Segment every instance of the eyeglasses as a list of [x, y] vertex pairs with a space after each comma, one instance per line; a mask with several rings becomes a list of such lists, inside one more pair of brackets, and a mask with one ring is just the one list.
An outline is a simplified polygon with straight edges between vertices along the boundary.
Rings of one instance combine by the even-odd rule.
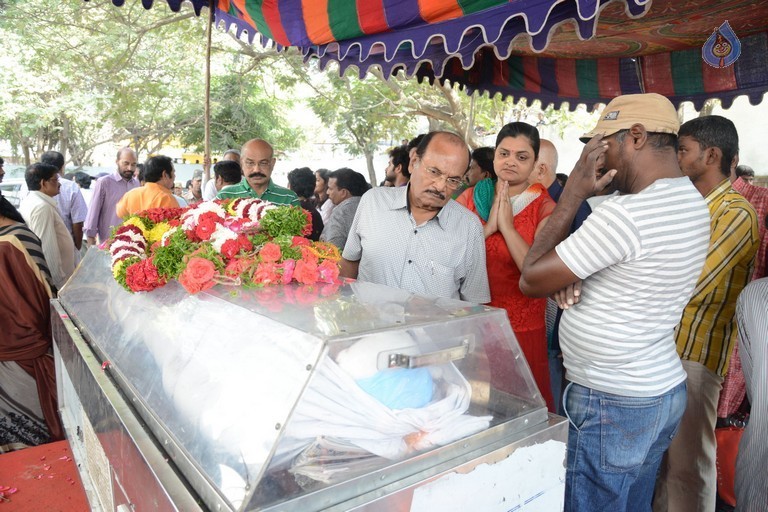
[[437, 169], [430, 167], [425, 166], [424, 169], [429, 177], [434, 181], [438, 181], [444, 178], [446, 186], [450, 189], [456, 189], [460, 187], [463, 183], [463, 178], [457, 177], [447, 176]]
[[261, 160], [257, 162], [246, 158], [243, 162], [244, 168], [251, 169], [257, 166], [262, 170], [268, 170], [272, 164], [271, 160]]

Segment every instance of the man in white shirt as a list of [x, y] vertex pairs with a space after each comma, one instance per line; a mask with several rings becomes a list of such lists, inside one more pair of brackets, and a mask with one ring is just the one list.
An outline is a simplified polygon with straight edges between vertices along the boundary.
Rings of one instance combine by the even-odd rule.
[[[202, 200], [207, 201], [215, 199], [219, 189], [216, 185], [215, 176], [210, 178], [210, 163], [208, 163], [202, 177]], [[240, 164], [240, 152], [235, 149], [228, 149], [223, 155], [221, 161], [232, 161]]]
[[52, 165], [59, 170], [59, 175], [60, 191], [56, 198], [57, 205], [60, 214], [65, 224], [72, 235], [74, 245], [77, 250], [76, 255], [76, 263], [79, 259], [79, 251], [81, 248], [83, 240], [83, 224], [87, 216], [87, 207], [79, 186], [75, 182], [64, 178], [65, 159], [63, 154], [57, 151], [47, 151], [41, 157], [41, 163]]
[[462, 300], [477, 303], [488, 303], [490, 299], [482, 226], [478, 217], [451, 198], [451, 193], [460, 186], [470, 161], [469, 148], [461, 137], [449, 132], [431, 132], [422, 139], [410, 161], [410, 181], [406, 187], [379, 187], [366, 192], [360, 201], [342, 255], [341, 276], [403, 289], [416, 294]]
[[55, 196], [59, 194], [60, 186], [59, 181], [60, 177], [59, 170], [54, 166], [40, 163], [36, 163], [29, 166], [25, 173], [25, 179], [30, 193], [22, 200], [19, 210], [27, 225], [41, 241], [44, 256], [50, 270], [54, 286], [59, 289], [64, 285], [75, 269], [75, 247], [71, 235], [59, 213]]

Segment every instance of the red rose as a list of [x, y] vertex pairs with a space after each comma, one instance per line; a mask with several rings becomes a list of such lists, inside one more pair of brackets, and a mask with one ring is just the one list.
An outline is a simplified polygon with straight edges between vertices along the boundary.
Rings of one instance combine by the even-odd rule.
[[280, 246], [271, 242], [267, 242], [262, 248], [259, 252], [259, 257], [260, 255], [262, 261], [267, 262], [278, 262], [282, 255], [281, 251]]
[[197, 220], [198, 224], [201, 222], [210, 222], [217, 223], [224, 222], [222, 218], [214, 212], [209, 211], [200, 215]]
[[235, 255], [240, 251], [241, 247], [236, 239], [231, 239], [226, 241], [222, 244], [221, 253], [225, 258], [229, 259], [234, 258]]
[[195, 229], [195, 233], [200, 240], [206, 241], [210, 239], [210, 237], [216, 228], [216, 222], [208, 218], [204, 219], [200, 218]]
[[312, 217], [310, 212], [304, 209], [301, 210], [304, 214], [306, 218], [306, 223], [303, 229], [301, 234], [305, 236], [308, 236], [312, 234]]
[[194, 229], [189, 229], [191, 230], [185, 230], [185, 234], [188, 240], [192, 242], [199, 242], [201, 241], [199, 237], [196, 233]]
[[311, 250], [310, 246], [302, 246], [301, 248], [302, 260], [312, 263], [317, 266], [319, 260], [317, 255]]
[[215, 266], [212, 262], [206, 259], [197, 257], [193, 257], [188, 260], [186, 267], [179, 277], [178, 280], [187, 291], [194, 294], [214, 286], [215, 282], [213, 279], [216, 273]]
[[151, 259], [144, 259], [126, 268], [126, 283], [131, 290], [135, 292], [144, 291], [150, 291], [158, 287], [162, 286], [167, 282], [159, 274]]
[[292, 239], [292, 247], [308, 246], [311, 244], [310, 240], [304, 237], [298, 236], [293, 236]]
[[295, 280], [303, 284], [315, 284], [318, 280], [319, 274], [317, 265], [314, 261], [300, 260], [296, 264], [293, 276]]
[[262, 262], [257, 267], [253, 277], [253, 282], [267, 285], [276, 284], [281, 281], [281, 277], [277, 270], [277, 265], [271, 262]]
[[253, 249], [253, 245], [246, 235], [242, 234], [238, 235], [237, 241], [241, 249], [245, 251], [245, 252], [249, 252]]

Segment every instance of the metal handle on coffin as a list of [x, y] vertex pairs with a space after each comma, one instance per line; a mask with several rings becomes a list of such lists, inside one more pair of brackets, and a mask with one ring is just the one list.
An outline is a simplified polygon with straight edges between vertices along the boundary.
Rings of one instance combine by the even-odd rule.
[[388, 355], [388, 368], [415, 368], [433, 365], [443, 364], [462, 359], [468, 355], [471, 349], [470, 340], [464, 339], [459, 346], [424, 354], [414, 355], [409, 355], [398, 353], [392, 353]]

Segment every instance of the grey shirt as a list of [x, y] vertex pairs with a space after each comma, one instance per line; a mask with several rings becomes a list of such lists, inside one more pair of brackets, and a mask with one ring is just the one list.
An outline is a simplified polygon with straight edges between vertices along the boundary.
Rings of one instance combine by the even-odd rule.
[[361, 197], [357, 196], [353, 196], [346, 199], [333, 208], [328, 220], [323, 229], [320, 240], [332, 243], [337, 246], [340, 250], [344, 249], [350, 229], [352, 225]]
[[478, 217], [451, 199], [434, 218], [420, 225], [416, 224], [408, 208], [407, 197], [409, 186], [394, 188], [381, 187], [369, 191], [362, 197], [349, 233], [343, 253], [344, 258], [351, 261], [360, 261], [358, 279], [404, 289], [417, 294], [463, 300], [476, 303], [486, 303], [490, 301], [483, 230]]

